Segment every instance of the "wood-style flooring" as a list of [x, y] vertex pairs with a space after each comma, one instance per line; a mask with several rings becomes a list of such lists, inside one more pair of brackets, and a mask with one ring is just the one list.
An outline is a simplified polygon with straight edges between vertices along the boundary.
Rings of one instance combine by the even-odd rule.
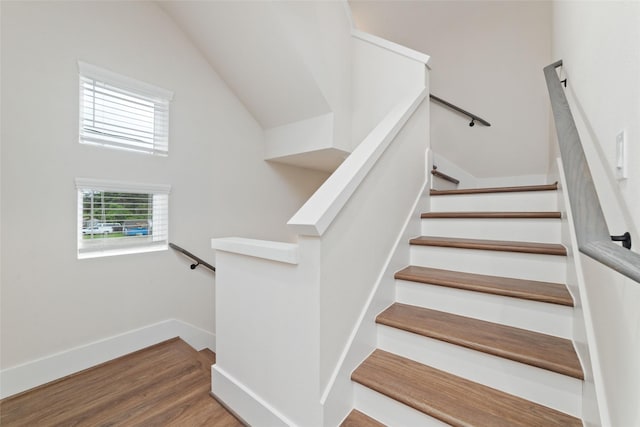
[[179, 338], [175, 338], [17, 395], [0, 401], [0, 427], [27, 426], [198, 426], [241, 426], [244, 425], [209, 395], [211, 384], [210, 366], [215, 362], [215, 354], [209, 350], [196, 351]]
[[584, 380], [582, 368], [572, 342], [569, 340], [509, 326], [420, 307], [399, 303], [394, 303], [376, 317], [376, 323], [404, 330], [411, 333], [446, 342], [562, 374]]
[[[547, 427], [551, 426], [574, 427], [582, 426], [581, 420], [552, 409], [467, 380], [385, 351], [377, 349], [352, 373], [352, 380], [372, 389], [415, 409], [454, 426], [529, 427]], [[346, 426], [372, 426], [371, 422], [351, 423]]]

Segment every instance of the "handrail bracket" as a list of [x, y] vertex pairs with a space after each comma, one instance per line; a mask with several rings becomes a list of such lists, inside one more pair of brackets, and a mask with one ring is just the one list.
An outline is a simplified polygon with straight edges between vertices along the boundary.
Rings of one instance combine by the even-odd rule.
[[620, 235], [612, 235], [611, 237], [612, 241], [621, 242], [623, 247], [630, 250], [632, 246], [631, 236], [629, 232], [625, 232], [624, 234]]

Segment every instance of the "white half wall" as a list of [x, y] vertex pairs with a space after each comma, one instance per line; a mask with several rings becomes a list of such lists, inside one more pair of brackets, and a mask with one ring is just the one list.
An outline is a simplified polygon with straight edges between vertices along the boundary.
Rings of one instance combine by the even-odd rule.
[[[348, 374], [340, 370], [352, 342], [352, 336], [393, 253], [406, 223], [408, 213], [415, 209], [417, 194], [421, 194], [426, 181], [429, 105], [425, 98], [427, 90], [423, 87], [391, 111], [357, 148], [354, 152], [289, 221], [289, 225], [299, 233], [297, 245], [236, 238], [212, 239], [212, 246], [217, 249], [219, 266], [216, 294], [217, 364], [212, 371], [212, 391], [221, 400], [235, 409], [248, 423], [258, 424], [265, 421], [274, 425], [322, 426], [325, 415], [332, 420], [342, 419], [352, 396], [345, 384]], [[412, 64], [424, 73], [424, 64]]]
[[[318, 367], [319, 347], [319, 242], [312, 238], [301, 238], [298, 245], [284, 245], [274, 242], [252, 242], [262, 250], [246, 250], [251, 241], [244, 240], [245, 244], [237, 245], [238, 239], [212, 239], [212, 246], [217, 249], [219, 268], [216, 295], [216, 321], [218, 328], [216, 365], [212, 371], [212, 392], [250, 424], [317, 426], [321, 425], [321, 409], [319, 401]], [[300, 259], [281, 258], [282, 251], [299, 253]]]
[[359, 317], [366, 305], [370, 294], [380, 279], [395, 248], [396, 240], [403, 230], [407, 216], [413, 209], [417, 195], [421, 193], [425, 181], [426, 169], [425, 159], [428, 146], [428, 101], [424, 99], [368, 174], [330, 225], [322, 235], [322, 271], [320, 292], [321, 318], [320, 375], [322, 388], [326, 388], [342, 361], [341, 356], [349, 342], [351, 332], [358, 324]]

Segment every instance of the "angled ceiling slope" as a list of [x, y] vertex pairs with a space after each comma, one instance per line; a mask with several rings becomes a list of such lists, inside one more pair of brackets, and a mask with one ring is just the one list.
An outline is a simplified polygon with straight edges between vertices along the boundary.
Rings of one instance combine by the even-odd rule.
[[[332, 136], [329, 141], [313, 139], [320, 144], [315, 146], [307, 141], [300, 141], [300, 136], [289, 141], [281, 141], [282, 137], [292, 135], [286, 128], [293, 124], [296, 129], [300, 129], [302, 124], [313, 125], [321, 122], [323, 127], [320, 133], [311, 127], [306, 130], [306, 134], [326, 134], [326, 120], [314, 120], [314, 118], [331, 116], [332, 110], [321, 88], [295, 45], [295, 41], [282, 23], [282, 7], [272, 2], [190, 1], [165, 1], [157, 3], [172, 18], [203, 54], [208, 61], [266, 132], [265, 158], [315, 169], [334, 170], [344, 158], [345, 152], [334, 148], [332, 131], [327, 133]], [[277, 150], [268, 148], [271, 141], [277, 143]], [[269, 152], [277, 152], [276, 156], [270, 156]]]

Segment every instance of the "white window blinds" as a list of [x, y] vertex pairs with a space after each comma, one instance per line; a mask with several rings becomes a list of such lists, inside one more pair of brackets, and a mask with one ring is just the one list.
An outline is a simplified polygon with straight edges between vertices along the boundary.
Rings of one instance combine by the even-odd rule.
[[117, 74], [79, 61], [80, 75], [80, 142], [164, 156], [168, 154], [169, 104], [173, 93], [164, 89]]
[[76, 182], [78, 193], [78, 257], [82, 258], [166, 249], [168, 244], [168, 217], [169, 187], [164, 185], [137, 184], [78, 178]]

